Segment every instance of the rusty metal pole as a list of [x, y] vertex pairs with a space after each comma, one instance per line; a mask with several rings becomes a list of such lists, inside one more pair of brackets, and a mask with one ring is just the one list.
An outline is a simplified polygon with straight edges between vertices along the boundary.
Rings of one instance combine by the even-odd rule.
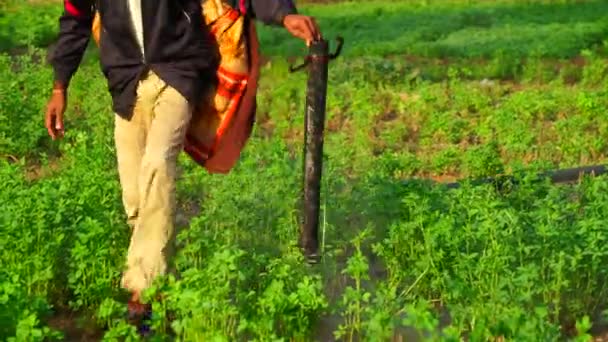
[[303, 184], [301, 225], [299, 243], [304, 255], [309, 263], [317, 263], [319, 258], [319, 246], [318, 235], [321, 185], [323, 161], [323, 149], [326, 111], [326, 101], [328, 74], [328, 62], [339, 55], [343, 42], [342, 38], [338, 38], [338, 46], [335, 54], [329, 54], [329, 41], [321, 40], [312, 42], [309, 48], [309, 53], [304, 64], [298, 67], [289, 69], [292, 73], [307, 66], [308, 74], [304, 123]]

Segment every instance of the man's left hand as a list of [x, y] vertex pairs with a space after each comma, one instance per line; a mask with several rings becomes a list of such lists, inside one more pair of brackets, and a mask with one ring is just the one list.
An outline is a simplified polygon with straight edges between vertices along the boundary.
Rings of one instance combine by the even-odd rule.
[[322, 38], [322, 36], [318, 26], [314, 18], [309, 16], [302, 15], [296, 14], [286, 15], [283, 21], [283, 25], [292, 35], [305, 41], [308, 46], [311, 42]]

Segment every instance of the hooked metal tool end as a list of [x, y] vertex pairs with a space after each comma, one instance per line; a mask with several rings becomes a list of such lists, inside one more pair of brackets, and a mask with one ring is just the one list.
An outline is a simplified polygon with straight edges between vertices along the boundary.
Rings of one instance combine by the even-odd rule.
[[336, 49], [334, 53], [328, 53], [329, 49], [329, 42], [323, 39], [319, 40], [313, 41], [309, 47], [309, 54], [305, 58], [304, 62], [297, 66], [290, 65], [289, 70], [290, 74], [296, 72], [305, 68], [309, 65], [312, 60], [319, 59], [333, 60], [339, 56], [342, 50], [344, 39], [339, 36], [336, 39], [337, 44]]

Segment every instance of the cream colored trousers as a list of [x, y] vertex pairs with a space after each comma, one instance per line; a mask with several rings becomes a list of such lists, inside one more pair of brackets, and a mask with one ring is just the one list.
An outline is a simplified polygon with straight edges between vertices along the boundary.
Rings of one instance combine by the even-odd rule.
[[121, 282], [122, 287], [133, 292], [139, 293], [149, 287], [156, 277], [167, 272], [169, 258], [173, 255], [176, 168], [177, 158], [181, 150], [193, 108], [181, 94], [166, 84], [155, 73], [151, 72], [138, 83], [137, 98], [132, 119], [128, 121], [115, 114], [115, 136], [118, 170], [122, 191], [123, 203], [132, 232], [125, 270]]

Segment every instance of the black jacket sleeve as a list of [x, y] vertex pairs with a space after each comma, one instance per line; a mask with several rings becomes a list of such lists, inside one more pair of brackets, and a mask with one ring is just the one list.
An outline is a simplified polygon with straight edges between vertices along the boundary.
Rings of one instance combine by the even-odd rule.
[[64, 11], [59, 20], [59, 35], [56, 43], [49, 57], [49, 61], [53, 67], [55, 81], [62, 83], [66, 88], [79, 66], [90, 39], [94, 12], [93, 5], [93, 0], [64, 0]]
[[232, 6], [240, 11], [241, 13], [246, 14], [268, 25], [273, 25], [278, 26], [282, 25], [284, 17], [289, 14], [297, 14], [297, 10], [295, 5], [292, 0], [230, 0]]

